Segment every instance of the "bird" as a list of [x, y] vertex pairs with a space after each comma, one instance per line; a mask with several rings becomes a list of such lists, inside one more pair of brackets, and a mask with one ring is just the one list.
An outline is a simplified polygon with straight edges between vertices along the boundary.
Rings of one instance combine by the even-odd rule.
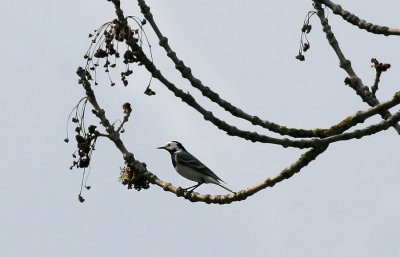
[[234, 194], [236, 193], [225, 185], [226, 183], [221, 179], [211, 170], [195, 157], [189, 153], [181, 143], [177, 141], [170, 141], [164, 145], [157, 148], [167, 150], [171, 155], [172, 163], [177, 173], [189, 180], [197, 182], [199, 184], [183, 189], [187, 192], [191, 192], [204, 183], [210, 183], [215, 184]]

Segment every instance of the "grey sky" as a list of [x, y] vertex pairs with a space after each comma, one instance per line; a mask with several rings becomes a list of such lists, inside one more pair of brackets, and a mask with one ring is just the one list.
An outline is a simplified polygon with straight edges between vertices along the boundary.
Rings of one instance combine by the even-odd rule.
[[[124, 164], [121, 155], [111, 143], [103, 139], [98, 140], [88, 184], [93, 188], [82, 193], [87, 200], [82, 204], [77, 201], [82, 170], [69, 170], [75, 145], [73, 139], [68, 145], [63, 142], [68, 113], [84, 94], [77, 82], [76, 68], [85, 64], [82, 58], [89, 44], [88, 34], [105, 22], [114, 18], [113, 6], [107, 1], [42, 1], [6, 1], [0, 10], [3, 37], [0, 43], [0, 72], [2, 129], [0, 135], [0, 152], [3, 175], [0, 181], [0, 256], [16, 257], [27, 256], [262, 256], [400, 256], [400, 202], [398, 154], [400, 138], [392, 129], [371, 137], [335, 144], [297, 175], [244, 201], [224, 206], [188, 202], [155, 186], [140, 192], [125, 189], [118, 181], [119, 169]], [[342, 83], [346, 75], [338, 66], [338, 61], [321, 30], [317, 17], [312, 18], [311, 49], [305, 54], [306, 62], [296, 61], [302, 23], [312, 1], [174, 1], [148, 1], [157, 22], [173, 48], [202, 82], [245, 111], [284, 125], [303, 128], [326, 127], [357, 111], [368, 108], [353, 91]], [[136, 68], [127, 88], [119, 84], [114, 88], [108, 87], [107, 77], [99, 77], [98, 99], [111, 121], [122, 118], [121, 104], [128, 101], [132, 104], [133, 114], [122, 137], [137, 159], [147, 163], [149, 169], [162, 179], [183, 187], [193, 185], [173, 171], [168, 153], [155, 149], [167, 141], [178, 140], [235, 190], [241, 190], [277, 173], [297, 159], [303, 151], [250, 142], [227, 136], [178, 99], [155, 79], [151, 85], [157, 96], [149, 97], [143, 94], [150, 76], [140, 68]], [[367, 85], [373, 85], [374, 70], [369, 66], [372, 57], [392, 64], [392, 68], [383, 75], [378, 96], [381, 101], [389, 99], [399, 89], [400, 59], [400, 38], [372, 35], [351, 26], [330, 12], [329, 19], [345, 54], [351, 60], [355, 70]], [[379, 6], [375, 0], [342, 2], [343, 7], [372, 22], [400, 28], [400, 1], [390, 0]], [[205, 100], [183, 80], [158, 44], [150, 28], [145, 27], [152, 41], [155, 64], [179, 87], [188, 91], [217, 115], [244, 129], [253, 129], [250, 125], [223, 113], [220, 108]], [[125, 14], [141, 16], [135, 1], [122, 1]], [[214, 185], [205, 185], [199, 188], [200, 193], [221, 194], [225, 191]], [[71, 140], [74, 127], [70, 126]], [[117, 72], [113, 77], [119, 82]]]

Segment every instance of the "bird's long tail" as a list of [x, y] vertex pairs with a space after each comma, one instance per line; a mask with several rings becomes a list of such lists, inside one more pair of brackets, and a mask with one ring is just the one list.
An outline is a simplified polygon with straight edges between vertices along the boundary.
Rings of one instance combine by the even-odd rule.
[[220, 183], [216, 184], [223, 188], [229, 191], [234, 194], [237, 192], [235, 192], [223, 184], [219, 182]]

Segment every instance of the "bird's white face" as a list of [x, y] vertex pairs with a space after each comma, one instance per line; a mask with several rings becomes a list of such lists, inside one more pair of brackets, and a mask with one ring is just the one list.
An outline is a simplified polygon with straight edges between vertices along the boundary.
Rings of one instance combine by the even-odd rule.
[[159, 149], [165, 149], [165, 150], [174, 152], [175, 151], [181, 150], [182, 148], [180, 143], [176, 141], [169, 141], [171, 142], [167, 142], [164, 146], [159, 147]]

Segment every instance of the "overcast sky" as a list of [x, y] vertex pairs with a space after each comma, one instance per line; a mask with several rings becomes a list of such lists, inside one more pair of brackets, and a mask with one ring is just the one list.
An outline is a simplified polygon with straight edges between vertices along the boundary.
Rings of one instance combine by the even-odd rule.
[[[0, 181], [0, 256], [69, 256], [278, 256], [400, 256], [400, 210], [399, 135], [392, 129], [370, 137], [335, 144], [294, 177], [260, 192], [245, 201], [223, 206], [189, 202], [155, 186], [143, 191], [128, 190], [118, 182], [119, 168], [123, 166], [123, 158], [114, 145], [104, 139], [98, 139], [88, 180], [91, 190], [83, 192], [85, 203], [77, 201], [83, 170], [69, 170], [76, 143], [64, 143], [68, 113], [85, 93], [77, 83], [76, 68], [85, 64], [83, 56], [91, 40], [86, 36], [102, 24], [115, 18], [111, 2], [94, 0], [42, 1], [7, 1], [2, 4], [0, 15], [3, 26], [0, 44], [0, 111], [2, 118], [0, 157], [3, 177]], [[246, 111], [273, 122], [292, 127], [305, 128], [328, 127], [349, 115], [369, 107], [343, 82], [346, 75], [338, 66], [338, 60], [326, 40], [316, 16], [310, 20], [313, 28], [309, 36], [311, 48], [305, 55], [306, 62], [296, 61], [302, 23], [308, 11], [312, 9], [311, 1], [224, 1], [148, 0], [157, 23], [180, 58], [192, 68], [193, 74], [227, 100]], [[178, 99], [155, 79], [150, 86], [157, 94], [150, 97], [143, 94], [150, 75], [140, 67], [135, 69], [127, 88], [119, 84], [110, 89], [106, 77], [100, 73], [96, 90], [99, 102], [112, 122], [122, 118], [122, 103], [132, 103], [133, 113], [122, 137], [130, 151], [161, 179], [186, 188], [194, 184], [178, 175], [172, 167], [169, 154], [155, 148], [170, 140], [178, 140], [235, 190], [242, 190], [278, 173], [297, 159], [303, 151], [273, 145], [254, 143], [227, 136]], [[383, 76], [377, 96], [382, 101], [389, 99], [399, 88], [400, 61], [399, 38], [374, 35], [358, 30], [327, 10], [332, 28], [346, 55], [365, 84], [372, 85], [375, 74], [369, 63], [372, 57], [393, 65]], [[216, 105], [205, 99], [181, 77], [158, 44], [150, 27], [144, 26], [153, 45], [154, 62], [177, 86], [190, 93], [219, 117], [241, 128], [272, 134], [226, 114]], [[382, 4], [370, 0], [345, 2], [341, 5], [371, 22], [398, 28], [400, 4], [399, 0], [388, 0]], [[125, 14], [142, 17], [135, 1], [121, 1]], [[225, 194], [225, 190], [214, 185], [203, 185], [197, 191], [206, 194]], [[88, 118], [87, 123], [98, 124], [98, 119]], [[72, 140], [74, 127], [70, 124], [69, 131]], [[369, 124], [380, 120], [374, 117]], [[117, 71], [114, 79], [119, 82]]]

